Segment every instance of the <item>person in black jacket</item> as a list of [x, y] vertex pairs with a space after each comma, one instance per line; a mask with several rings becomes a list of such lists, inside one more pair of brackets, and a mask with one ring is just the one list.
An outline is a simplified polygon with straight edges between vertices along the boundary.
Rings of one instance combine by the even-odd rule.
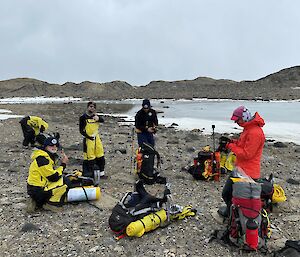
[[144, 142], [149, 144], [153, 146], [155, 145], [154, 137], [153, 134], [156, 133], [156, 128], [158, 125], [158, 121], [156, 111], [151, 108], [151, 105], [149, 100], [148, 99], [144, 99], [142, 103], [142, 109], [138, 111], [135, 117], [135, 124], [137, 135], [138, 141], [138, 145], [141, 147]]

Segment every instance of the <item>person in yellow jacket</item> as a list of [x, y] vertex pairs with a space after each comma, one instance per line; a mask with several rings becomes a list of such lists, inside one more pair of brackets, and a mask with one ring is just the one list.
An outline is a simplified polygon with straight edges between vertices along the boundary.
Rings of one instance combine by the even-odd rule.
[[36, 136], [40, 133], [42, 133], [48, 129], [48, 123], [44, 120], [41, 118], [37, 116], [25, 116], [20, 122], [24, 137], [23, 144], [23, 146], [28, 146], [30, 142], [31, 146], [34, 146], [36, 140]]
[[35, 207], [39, 208], [43, 208], [49, 210], [55, 210], [62, 205], [65, 199], [67, 192], [68, 187], [65, 183], [62, 175], [68, 161], [68, 157], [63, 153], [60, 166], [56, 167], [58, 158], [57, 152], [59, 143], [55, 137], [50, 137], [45, 140], [42, 148], [34, 150], [31, 156], [32, 162], [29, 169], [29, 173], [27, 181], [27, 191], [31, 199], [31, 209], [28, 211], [34, 211]]
[[94, 169], [95, 165], [98, 166], [99, 170], [100, 179], [106, 179], [107, 177], [104, 172], [105, 164], [104, 150], [101, 139], [99, 134], [99, 130], [100, 124], [104, 122], [103, 118], [98, 116], [96, 112], [96, 103], [91, 101], [87, 105], [87, 111], [80, 117], [79, 122], [79, 127], [80, 133], [84, 136], [83, 141], [83, 150], [84, 154], [83, 169], [83, 175], [89, 177], [94, 178]]

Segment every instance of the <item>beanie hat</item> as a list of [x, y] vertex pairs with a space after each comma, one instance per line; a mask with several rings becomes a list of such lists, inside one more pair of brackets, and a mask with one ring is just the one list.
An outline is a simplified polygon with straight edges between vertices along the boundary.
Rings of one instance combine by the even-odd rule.
[[52, 146], [56, 145], [57, 147], [59, 146], [59, 142], [58, 142], [57, 138], [53, 137], [49, 137], [45, 139], [43, 146], [44, 148], [48, 146]]
[[231, 119], [231, 120], [236, 121], [240, 118], [245, 122], [247, 122], [251, 120], [252, 116], [249, 110], [244, 106], [239, 106], [241, 107], [236, 108], [233, 113]]
[[94, 105], [95, 109], [96, 107], [96, 103], [92, 101], [91, 101], [87, 103], [87, 107], [91, 106], [89, 105]]
[[151, 106], [150, 101], [148, 99], [144, 99], [142, 103], [142, 107], [145, 108], [150, 108]]

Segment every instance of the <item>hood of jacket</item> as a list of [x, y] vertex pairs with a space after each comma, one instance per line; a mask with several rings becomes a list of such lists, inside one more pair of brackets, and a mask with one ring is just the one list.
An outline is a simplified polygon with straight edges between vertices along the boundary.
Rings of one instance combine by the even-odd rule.
[[239, 125], [242, 127], [247, 128], [254, 126], [256, 126], [263, 127], [265, 124], [264, 119], [256, 112], [253, 119], [248, 122], [245, 122]]

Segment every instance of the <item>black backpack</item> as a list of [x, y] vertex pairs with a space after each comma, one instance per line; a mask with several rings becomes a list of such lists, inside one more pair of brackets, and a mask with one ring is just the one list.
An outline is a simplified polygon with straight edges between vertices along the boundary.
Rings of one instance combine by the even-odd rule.
[[266, 178], [258, 180], [257, 182], [261, 184], [261, 195], [262, 205], [265, 210], [267, 210], [268, 213], [272, 212], [273, 209], [272, 198], [274, 191], [274, 186], [273, 177], [272, 173], [268, 179], [266, 179]]
[[300, 255], [300, 240], [287, 240], [284, 247], [283, 248], [279, 250], [274, 253], [274, 257], [299, 257]]
[[199, 155], [195, 158], [194, 159], [194, 165], [191, 166], [188, 170], [189, 173], [197, 180], [207, 180], [211, 179], [211, 174], [210, 174], [212, 166], [212, 160], [213, 152], [211, 151], [201, 151], [197, 154]]
[[[140, 179], [144, 181], [144, 183], [149, 184], [159, 183], [164, 184], [166, 183], [166, 178], [160, 176], [158, 171], [156, 170], [158, 169], [161, 162], [160, 156], [158, 152], [156, 151], [152, 145], [145, 143], [143, 143], [141, 147], [140, 151], [142, 155], [142, 161], [140, 170], [138, 170], [138, 175]], [[157, 157], [156, 165], [156, 169], [155, 166], [155, 157]]]
[[147, 193], [144, 187], [142, 179], [135, 184], [135, 192], [126, 193], [124, 197], [120, 201], [113, 209], [111, 214], [109, 218], [109, 225], [112, 231], [121, 239], [125, 235], [126, 227], [132, 222], [142, 218], [147, 215], [151, 213], [155, 212], [161, 209], [163, 203], [167, 201], [167, 194], [169, 194], [169, 190], [166, 189], [165, 193], [163, 198], [157, 198]]

